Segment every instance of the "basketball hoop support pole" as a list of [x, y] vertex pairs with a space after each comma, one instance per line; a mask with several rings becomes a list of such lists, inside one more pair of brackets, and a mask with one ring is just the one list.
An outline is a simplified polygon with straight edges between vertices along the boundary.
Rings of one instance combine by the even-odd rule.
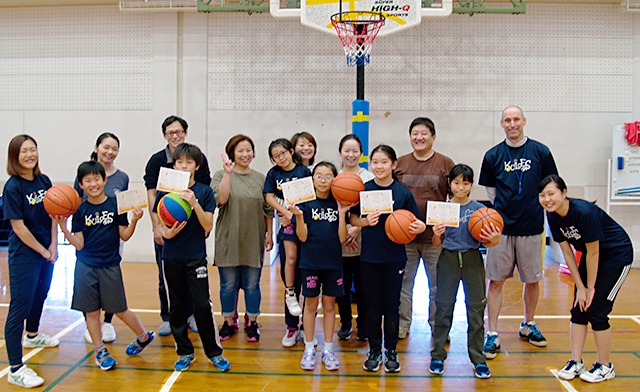
[[357, 72], [357, 99], [360, 100], [364, 100], [365, 92], [365, 65], [358, 65], [356, 66]]
[[362, 154], [360, 158], [359, 165], [368, 170], [369, 154], [369, 109], [370, 107], [369, 102], [363, 99], [357, 99], [352, 102], [352, 133], [360, 138], [362, 145]]

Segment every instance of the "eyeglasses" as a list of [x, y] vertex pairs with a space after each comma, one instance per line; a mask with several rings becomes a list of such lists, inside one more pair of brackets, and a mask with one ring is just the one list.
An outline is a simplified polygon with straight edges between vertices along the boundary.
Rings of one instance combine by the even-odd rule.
[[185, 132], [184, 130], [177, 130], [175, 131], [169, 131], [165, 132], [165, 135], [170, 138], [177, 135], [178, 136], [182, 136], [186, 133]]
[[321, 181], [323, 180], [327, 182], [329, 182], [333, 180], [334, 178], [334, 176], [330, 175], [323, 176], [319, 174], [315, 174], [317, 175], [314, 175], [314, 179], [318, 180], [316, 181]]
[[282, 158], [286, 153], [290, 153], [290, 151], [286, 150], [285, 150], [280, 153], [275, 155], [272, 155], [272, 159], [274, 160], [278, 160]]

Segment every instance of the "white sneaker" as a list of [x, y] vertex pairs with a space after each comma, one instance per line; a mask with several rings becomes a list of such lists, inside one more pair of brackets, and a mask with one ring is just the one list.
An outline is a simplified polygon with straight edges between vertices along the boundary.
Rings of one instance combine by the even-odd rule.
[[285, 294], [285, 302], [290, 314], [295, 317], [299, 316], [302, 314], [302, 310], [297, 299], [296, 298], [295, 294], [291, 295], [287, 294]]
[[89, 331], [88, 328], [85, 327], [84, 334], [84, 338], [87, 343], [92, 344], [93, 344], [93, 341]]
[[23, 364], [23, 365], [18, 371], [14, 372], [9, 371], [7, 377], [9, 385], [11, 384], [26, 388], [30, 388], [37, 387], [43, 384], [45, 380], [42, 377], [38, 376], [36, 372]]
[[198, 329], [196, 321], [194, 315], [190, 315], [188, 319], [188, 326], [191, 330], [194, 333], [198, 333]]
[[582, 375], [585, 371], [584, 364], [581, 360], [579, 363], [572, 359], [566, 363], [565, 367], [558, 371], [558, 377], [567, 380], [571, 380], [578, 376]]
[[[305, 342], [306, 340], [306, 336], [305, 331], [301, 329], [301, 330], [298, 331], [298, 338], [300, 341]], [[314, 336], [313, 343], [315, 347], [316, 345], [317, 347], [318, 343], [317, 337]]]
[[44, 347], [49, 348], [58, 346], [60, 342], [58, 339], [49, 336], [45, 334], [39, 333], [36, 337], [30, 338], [26, 335], [24, 336], [23, 341], [23, 348], [35, 348]]
[[103, 342], [109, 343], [115, 341], [116, 339], [116, 332], [112, 324], [110, 323], [104, 323], [101, 330], [102, 334], [102, 338]]
[[580, 379], [587, 382], [593, 383], [605, 381], [611, 379], [615, 378], [615, 372], [612, 364], [610, 362], [608, 367], [606, 366], [597, 362], [595, 362], [592, 368], [580, 375]]
[[285, 335], [282, 339], [282, 345], [285, 347], [291, 347], [295, 345], [296, 344], [296, 340], [298, 336], [298, 330], [297, 328], [287, 327], [287, 329]]

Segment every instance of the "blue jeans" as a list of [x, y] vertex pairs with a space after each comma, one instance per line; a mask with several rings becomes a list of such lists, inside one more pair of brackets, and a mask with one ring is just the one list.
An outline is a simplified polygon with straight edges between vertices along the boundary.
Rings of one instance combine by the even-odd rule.
[[261, 293], [260, 284], [261, 268], [254, 268], [246, 266], [238, 266], [236, 267], [219, 267], [220, 285], [220, 294], [222, 310], [222, 316], [227, 317], [233, 316], [236, 309], [238, 291], [241, 287], [244, 291], [246, 310], [246, 314], [251, 317], [260, 315]]

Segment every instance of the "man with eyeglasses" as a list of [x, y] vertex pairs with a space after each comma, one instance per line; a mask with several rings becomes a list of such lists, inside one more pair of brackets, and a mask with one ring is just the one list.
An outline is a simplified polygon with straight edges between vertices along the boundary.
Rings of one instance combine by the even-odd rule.
[[[163, 136], [167, 141], [167, 147], [151, 156], [146, 166], [144, 178], [146, 188], [147, 188], [149, 210], [153, 228], [156, 261], [159, 271], [159, 293], [161, 308], [161, 316], [163, 321], [158, 330], [158, 334], [162, 336], [167, 336], [171, 334], [171, 328], [169, 322], [169, 314], [168, 297], [164, 282], [162, 263], [162, 251], [164, 242], [162, 237], [158, 230], [158, 226], [160, 222], [157, 214], [152, 212], [156, 200], [157, 192], [156, 188], [161, 167], [173, 168], [173, 152], [178, 145], [184, 142], [187, 135], [188, 124], [185, 120], [179, 117], [173, 115], [166, 118], [162, 125]], [[211, 177], [208, 162], [205, 155], [203, 162], [199, 169], [195, 173], [194, 180], [210, 187], [211, 181]], [[189, 327], [195, 332], [198, 330], [193, 315], [189, 316]]]
[[[425, 222], [427, 201], [445, 201], [449, 191], [446, 177], [454, 164], [453, 160], [448, 157], [433, 150], [436, 134], [435, 125], [431, 119], [424, 117], [420, 117], [413, 120], [409, 128], [409, 134], [413, 152], [398, 158], [397, 167], [394, 173], [402, 184], [409, 188], [413, 195], [420, 211], [419, 219]], [[412, 300], [415, 277], [422, 258], [426, 272], [430, 289], [429, 304], [429, 325], [433, 331], [435, 320], [436, 267], [441, 248], [432, 245], [433, 230], [430, 225], [410, 243], [406, 245], [407, 259], [401, 294], [399, 326], [399, 339], [404, 339], [409, 332], [412, 320]]]

